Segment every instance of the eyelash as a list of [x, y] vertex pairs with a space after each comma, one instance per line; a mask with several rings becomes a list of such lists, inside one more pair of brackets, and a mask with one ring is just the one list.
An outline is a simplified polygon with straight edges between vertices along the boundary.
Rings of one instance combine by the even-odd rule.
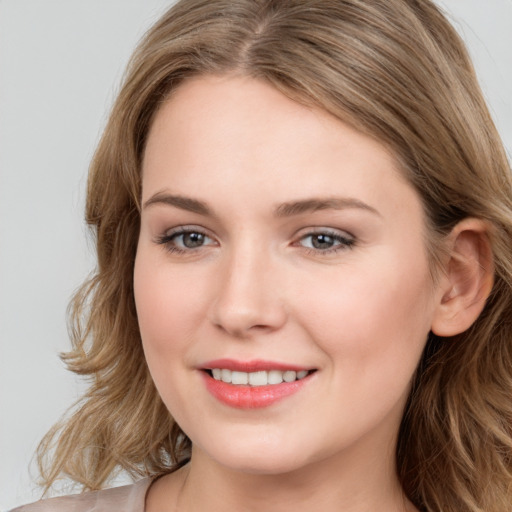
[[354, 238], [350, 236], [345, 236], [336, 231], [334, 231], [327, 229], [323, 229], [316, 231], [307, 233], [300, 237], [297, 243], [298, 244], [305, 239], [317, 236], [323, 236], [328, 237], [338, 244], [324, 250], [316, 248], [301, 246], [306, 250], [308, 254], [317, 255], [330, 255], [353, 248], [356, 242]]
[[[300, 245], [309, 255], [331, 255], [343, 251], [351, 249], [355, 244], [355, 239], [350, 236], [343, 236], [338, 232], [326, 229], [307, 233], [301, 236], [293, 245]], [[175, 240], [179, 237], [189, 234], [198, 234], [208, 239], [213, 240], [209, 235], [199, 228], [177, 228], [176, 230], [157, 237], [156, 243], [164, 246], [168, 252], [178, 254], [189, 254], [206, 246], [207, 245], [201, 245], [195, 248], [183, 248], [179, 247], [175, 244]], [[302, 241], [316, 236], [322, 236], [330, 238], [336, 245], [326, 249], [322, 249], [311, 247], [307, 247], [301, 244]]]
[[204, 236], [205, 238], [212, 239], [204, 231], [198, 228], [177, 228], [176, 230], [169, 233], [168, 232], [156, 238], [156, 243], [164, 246], [167, 251], [171, 253], [183, 254], [190, 253], [198, 249], [200, 249], [205, 246], [203, 245], [196, 248], [182, 248], [175, 245], [175, 241], [178, 237], [183, 236], [189, 234], [198, 234]]

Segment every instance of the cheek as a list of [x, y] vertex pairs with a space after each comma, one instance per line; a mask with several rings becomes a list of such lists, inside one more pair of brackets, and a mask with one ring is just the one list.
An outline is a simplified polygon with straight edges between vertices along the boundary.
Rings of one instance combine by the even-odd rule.
[[203, 315], [202, 310], [202, 298], [203, 292], [200, 287], [201, 280], [190, 280], [181, 272], [169, 272], [169, 266], [159, 258], [155, 258], [141, 250], [135, 261], [134, 278], [134, 292], [139, 326], [146, 356], [150, 364], [165, 355], [177, 352], [186, 345], [191, 337], [191, 331]]
[[[340, 375], [351, 375], [358, 380], [362, 374], [373, 375], [375, 384], [379, 385], [402, 372], [402, 384], [410, 379], [421, 355], [431, 325], [432, 305], [430, 298], [430, 276], [427, 262], [415, 263], [413, 258], [406, 264], [393, 257], [384, 257], [380, 259], [374, 258], [373, 265], [368, 265], [340, 267], [336, 273], [320, 287], [313, 282], [309, 283], [309, 294], [303, 288], [296, 295], [304, 298], [300, 306], [303, 314], [296, 315], [305, 319], [303, 326], [339, 369], [341, 365], [343, 369]], [[379, 384], [378, 376], [382, 378]]]
[[[189, 410], [185, 395], [176, 392], [185, 378], [189, 368], [185, 365], [193, 329], [201, 315], [193, 305], [198, 302], [201, 292], [197, 286], [191, 286], [189, 280], [180, 276], [183, 272], [172, 274], [167, 265], [149, 251], [139, 250], [135, 263], [134, 274], [134, 293], [140, 332], [146, 360], [154, 383], [167, 409], [171, 411], [175, 420], [181, 423], [183, 411]], [[194, 410], [187, 413], [194, 416]]]

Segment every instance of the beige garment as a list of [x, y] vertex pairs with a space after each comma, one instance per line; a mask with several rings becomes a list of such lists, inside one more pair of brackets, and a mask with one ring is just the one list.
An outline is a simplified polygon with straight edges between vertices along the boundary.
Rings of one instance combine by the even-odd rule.
[[152, 478], [144, 478], [135, 484], [98, 491], [85, 492], [85, 493], [41, 500], [34, 503], [15, 508], [10, 512], [144, 512], [145, 508], [145, 500], [146, 494], [152, 481]]

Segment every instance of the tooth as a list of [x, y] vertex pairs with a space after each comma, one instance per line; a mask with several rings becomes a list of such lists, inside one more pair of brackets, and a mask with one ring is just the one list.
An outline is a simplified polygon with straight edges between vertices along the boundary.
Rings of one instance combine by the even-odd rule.
[[268, 382], [267, 373], [266, 371], [260, 371], [256, 372], [253, 372], [249, 373], [249, 384], [253, 386], [260, 386], [267, 385]]
[[235, 385], [244, 385], [259, 386], [279, 384], [283, 382], [292, 382], [296, 380], [305, 378], [310, 373], [306, 369], [298, 372], [292, 371], [285, 371], [285, 372], [277, 370], [250, 372], [232, 371], [228, 369], [213, 368], [211, 371], [214, 379], [221, 380], [226, 383], [231, 383]]
[[292, 382], [296, 380], [297, 374], [295, 371], [285, 371], [283, 375], [283, 380], [286, 382]]
[[283, 382], [283, 372], [281, 371], [276, 370], [272, 370], [268, 372], [268, 384], [279, 384]]
[[231, 376], [231, 382], [232, 384], [241, 385], [248, 384], [248, 373], [244, 372], [236, 371], [232, 371]]

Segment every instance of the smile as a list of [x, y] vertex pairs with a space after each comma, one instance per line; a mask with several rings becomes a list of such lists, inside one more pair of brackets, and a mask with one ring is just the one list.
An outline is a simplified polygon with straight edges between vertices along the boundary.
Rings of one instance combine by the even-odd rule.
[[228, 360], [218, 360], [203, 367], [201, 373], [207, 389], [213, 397], [222, 403], [231, 407], [242, 409], [251, 409], [267, 407], [300, 391], [312, 378], [316, 372], [316, 368], [310, 370], [298, 367], [261, 361], [243, 362]]
[[278, 370], [247, 372], [241, 371], [234, 371], [227, 369], [214, 368], [210, 370], [213, 378], [218, 381], [235, 385], [247, 385], [255, 387], [270, 385], [277, 385], [284, 382], [288, 383], [303, 379], [311, 372], [307, 370], [302, 370], [297, 372], [292, 370], [288, 370], [284, 371]]

